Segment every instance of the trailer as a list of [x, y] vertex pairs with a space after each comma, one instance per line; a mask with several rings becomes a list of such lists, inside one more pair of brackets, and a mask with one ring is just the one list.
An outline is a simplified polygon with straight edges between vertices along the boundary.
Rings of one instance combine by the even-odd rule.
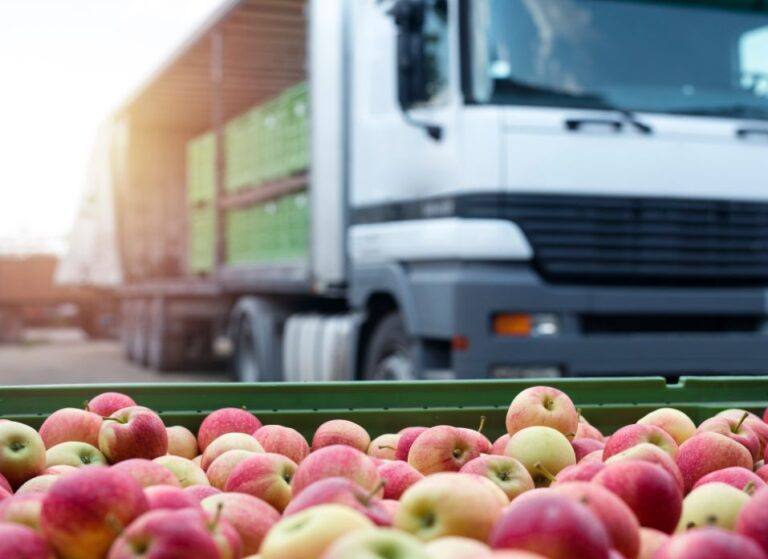
[[81, 328], [89, 337], [102, 338], [116, 334], [116, 300], [111, 292], [91, 287], [61, 286], [56, 284], [55, 275], [60, 260], [56, 254], [31, 253], [27, 254], [9, 254], [0, 256], [0, 343], [18, 343], [22, 341], [25, 327], [75, 326]]
[[129, 359], [162, 370], [200, 367], [229, 355], [233, 376], [243, 381], [486, 378], [623, 374], [760, 373], [768, 360], [766, 287], [768, 283], [768, 193], [764, 171], [768, 152], [768, 8], [761, 2], [445, 0], [241, 0], [228, 2], [113, 115], [110, 153], [118, 251], [122, 267], [122, 337]]

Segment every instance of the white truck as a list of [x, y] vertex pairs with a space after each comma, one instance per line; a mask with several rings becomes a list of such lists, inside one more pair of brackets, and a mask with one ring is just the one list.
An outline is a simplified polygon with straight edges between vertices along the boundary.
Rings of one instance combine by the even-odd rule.
[[[114, 117], [114, 186], [123, 275], [124, 340], [129, 357], [158, 368], [195, 368], [216, 354], [231, 353], [233, 374], [242, 381], [379, 379], [422, 379], [764, 372], [768, 363], [768, 5], [765, 1], [513, 0], [239, 0], [226, 4]], [[303, 79], [309, 84], [311, 155], [307, 172], [232, 194], [226, 190], [226, 123], [241, 112]], [[299, 184], [308, 192], [309, 238], [305, 256], [291, 261], [231, 265], [227, 260], [227, 211], [297, 192]], [[186, 242], [184, 147], [191, 137], [213, 130], [217, 142], [215, 265], [208, 274], [191, 274], [185, 263]]]

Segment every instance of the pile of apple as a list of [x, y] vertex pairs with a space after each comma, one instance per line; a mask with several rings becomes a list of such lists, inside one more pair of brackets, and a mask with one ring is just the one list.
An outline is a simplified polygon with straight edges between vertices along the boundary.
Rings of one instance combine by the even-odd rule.
[[763, 465], [768, 443], [768, 423], [744, 410], [726, 410], [696, 426], [683, 411], [661, 408], [606, 437], [583, 417], [566, 394], [549, 386], [524, 390], [513, 399], [506, 417], [506, 433], [492, 444], [480, 431], [452, 426], [410, 427], [372, 439], [363, 427], [346, 420], [331, 420], [318, 427], [310, 444], [299, 432], [286, 426], [264, 425], [246, 409], [223, 408], [205, 417], [196, 436], [182, 426], [166, 427], [159, 415], [120, 393], [101, 393], [83, 409], [63, 408], [46, 419], [39, 431], [20, 423], [0, 419], [0, 559], [399, 559], [768, 559], [768, 466]]

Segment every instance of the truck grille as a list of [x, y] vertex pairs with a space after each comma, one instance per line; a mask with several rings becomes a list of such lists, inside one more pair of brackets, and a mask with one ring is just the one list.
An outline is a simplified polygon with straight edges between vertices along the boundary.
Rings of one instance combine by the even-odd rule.
[[515, 221], [525, 233], [535, 252], [535, 262], [542, 276], [553, 282], [587, 282], [593, 284], [743, 285], [768, 285], [768, 204], [742, 202], [666, 199], [523, 195], [468, 196], [459, 202], [457, 214], [477, 217], [494, 215]]

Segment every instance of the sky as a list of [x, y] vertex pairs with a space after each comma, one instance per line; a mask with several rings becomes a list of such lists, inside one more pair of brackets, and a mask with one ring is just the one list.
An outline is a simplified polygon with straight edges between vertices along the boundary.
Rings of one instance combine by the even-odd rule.
[[0, 241], [64, 237], [71, 228], [83, 188], [88, 162], [98, 127], [114, 109], [120, 105], [179, 44], [221, 4], [224, 0], [0, 0]]

